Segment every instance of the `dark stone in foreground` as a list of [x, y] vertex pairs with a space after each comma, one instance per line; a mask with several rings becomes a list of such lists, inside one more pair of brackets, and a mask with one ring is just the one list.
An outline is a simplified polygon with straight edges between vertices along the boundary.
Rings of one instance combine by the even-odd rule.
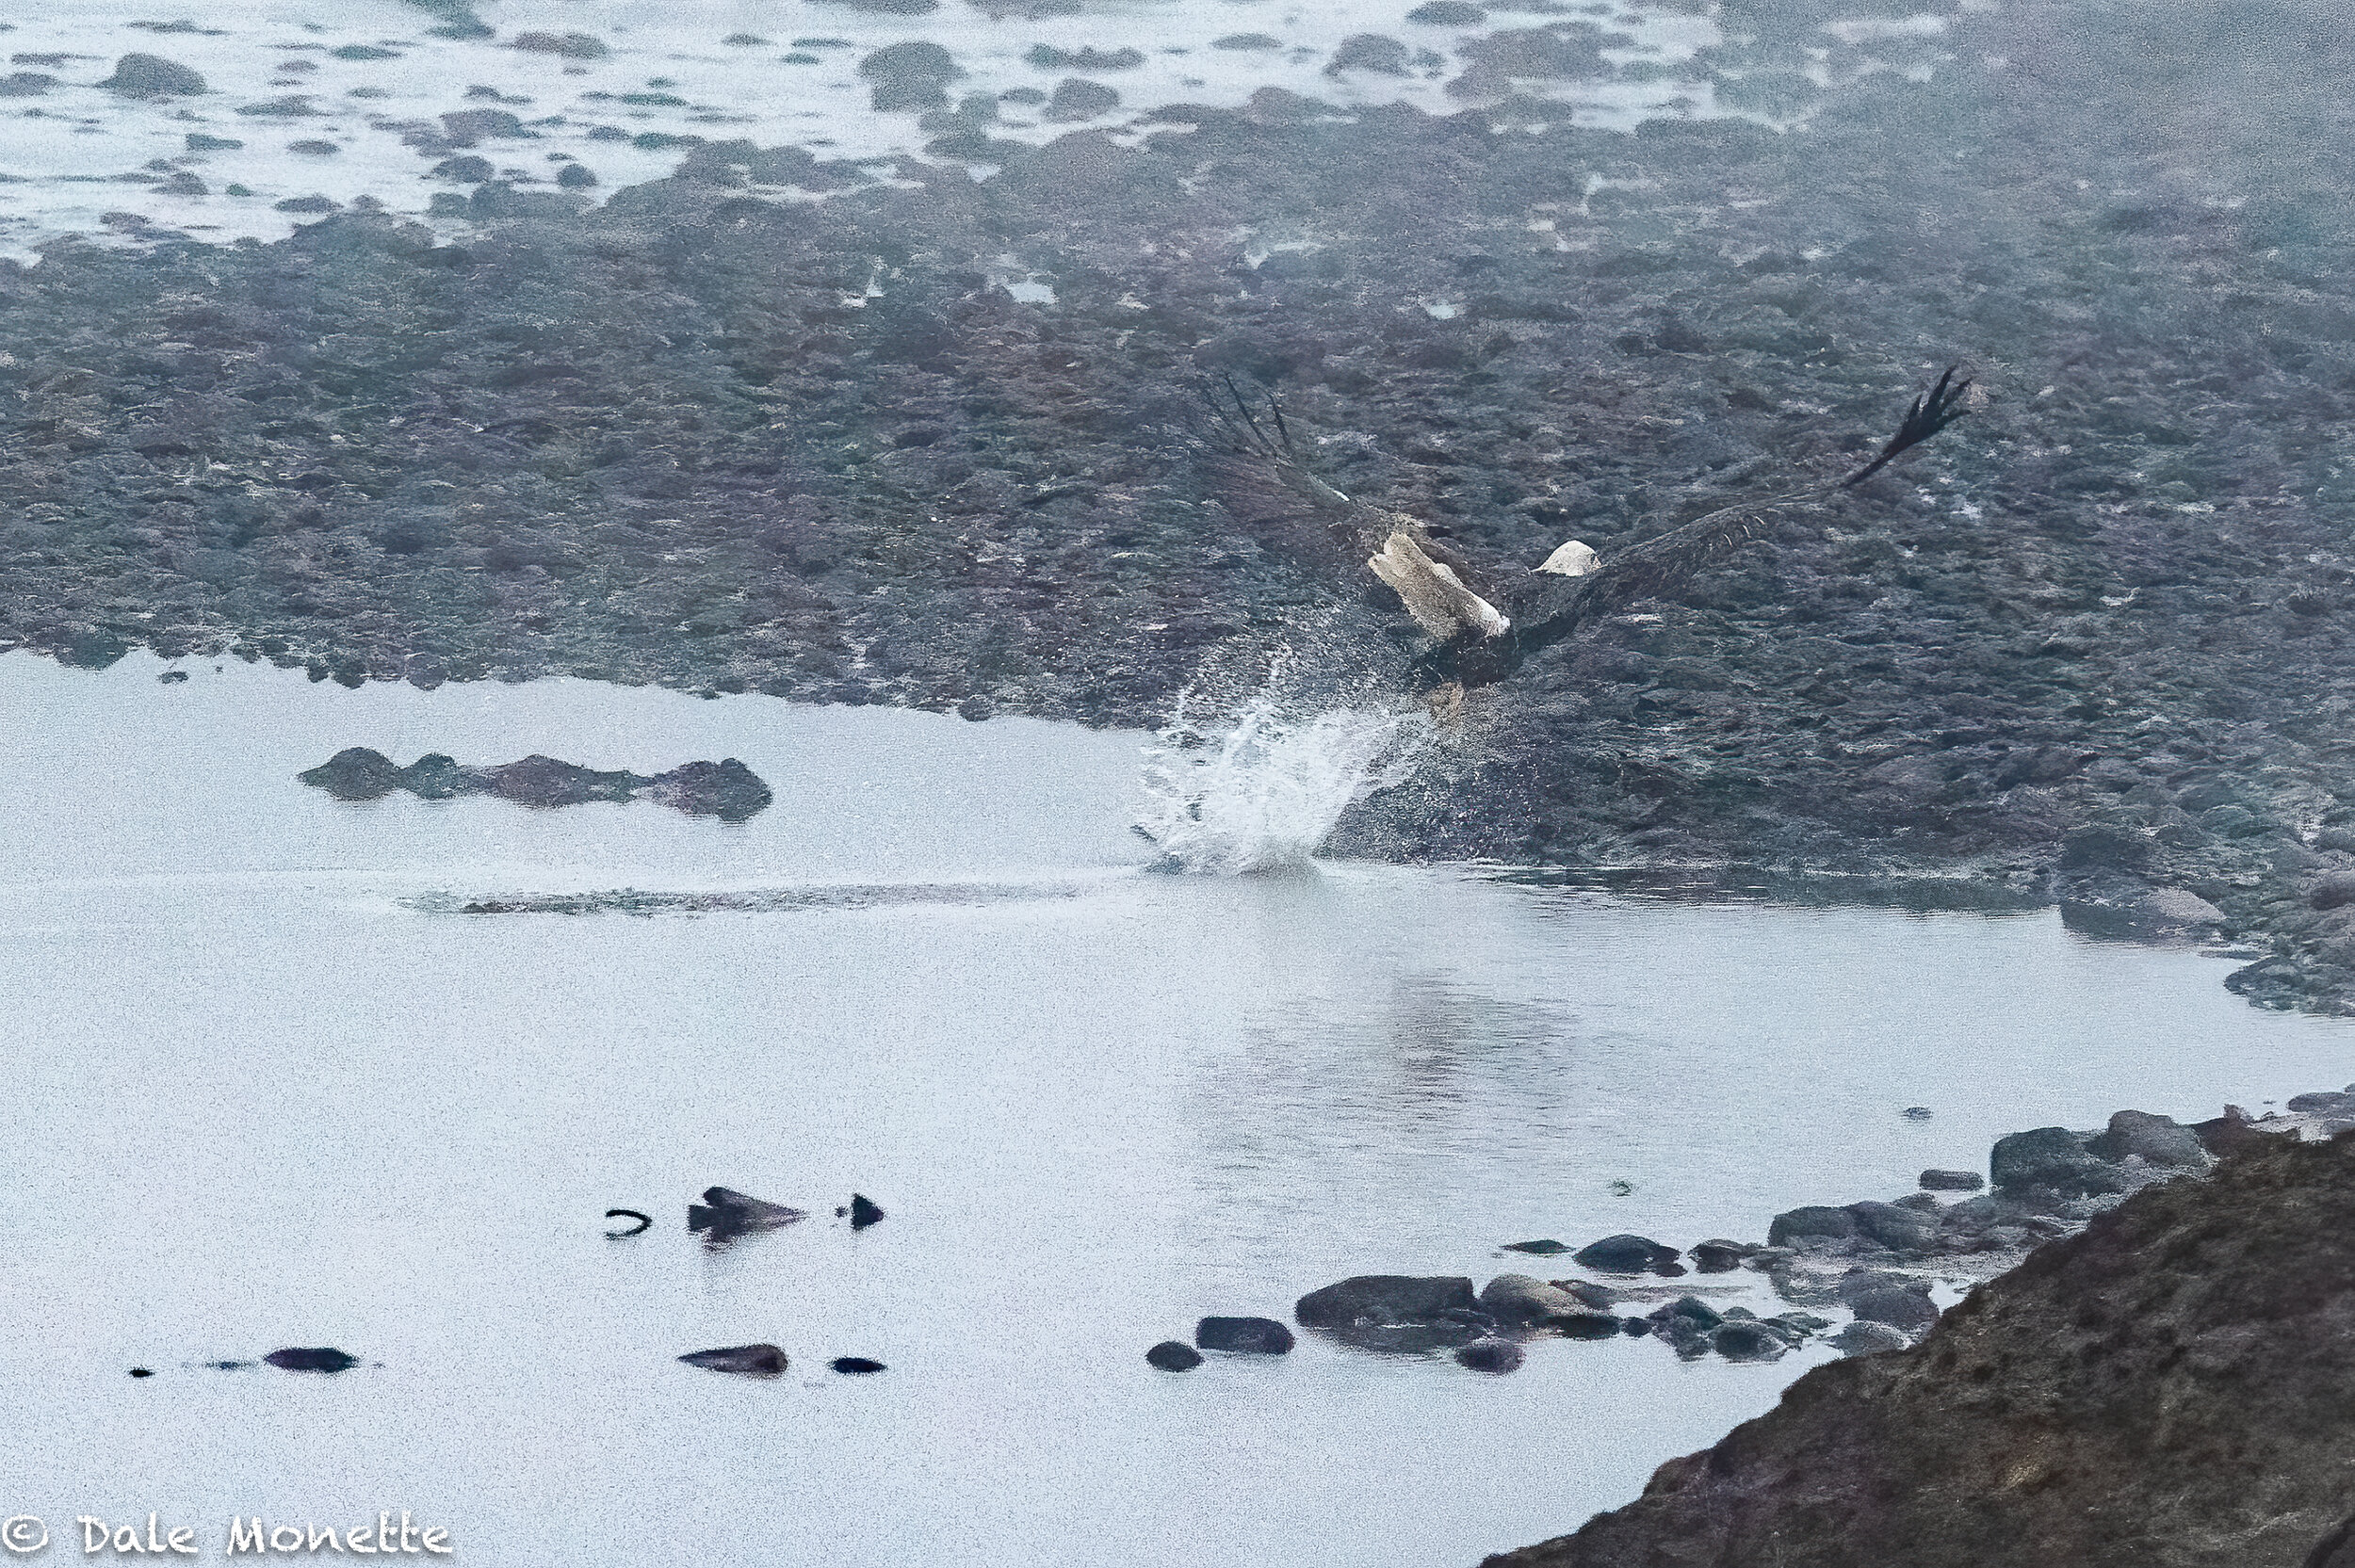
[[268, 1365], [288, 1370], [337, 1373], [358, 1365], [358, 1358], [332, 1347], [288, 1348], [273, 1350], [263, 1358]]
[[692, 1366], [735, 1375], [762, 1378], [775, 1378], [783, 1375], [788, 1365], [787, 1354], [774, 1345], [763, 1343], [702, 1350], [681, 1355], [676, 1359]]
[[1642, 1236], [1621, 1234], [1603, 1238], [1580, 1249], [1573, 1256], [1574, 1261], [1584, 1267], [1607, 1272], [1633, 1274], [1648, 1271], [1662, 1271], [1676, 1265], [1681, 1254], [1675, 1250]]
[[163, 57], [134, 52], [121, 57], [111, 76], [98, 85], [105, 89], [127, 97], [149, 98], [204, 94], [208, 89], [203, 76], [191, 68]]
[[625, 771], [600, 771], [538, 754], [494, 768], [463, 767], [445, 754], [427, 753], [404, 769], [371, 749], [354, 747], [340, 752], [324, 764], [297, 775], [301, 783], [324, 789], [340, 800], [372, 800], [402, 788], [430, 800], [482, 793], [542, 809], [602, 801], [624, 802], [643, 795], [690, 815], [713, 816], [726, 822], [740, 822], [767, 808], [773, 799], [769, 786], [738, 759], [690, 762], [660, 775], [643, 776]]
[[1147, 1363], [1162, 1370], [1179, 1372], [1190, 1370], [1202, 1365], [1204, 1357], [1192, 1347], [1174, 1340], [1158, 1343], [1146, 1351]]
[[1472, 1370], [1499, 1374], [1513, 1372], [1524, 1364], [1525, 1352], [1521, 1345], [1511, 1340], [1492, 1335], [1477, 1339], [1457, 1349], [1454, 1358], [1461, 1365]]
[[701, 1204], [690, 1204], [687, 1226], [691, 1233], [708, 1233], [712, 1240], [723, 1240], [742, 1234], [777, 1229], [806, 1218], [806, 1212], [755, 1198], [716, 1185], [705, 1191]]
[[1211, 1317], [1199, 1319], [1194, 1341], [1201, 1350], [1253, 1354], [1284, 1354], [1292, 1350], [1296, 1341], [1287, 1326], [1271, 1318], [1248, 1317]]
[[[1706, 1451], [1664, 1464], [1637, 1500], [1561, 1539], [1488, 1560], [1489, 1568], [1656, 1568], [1662, 1564], [1794, 1563], [1812, 1568], [1988, 1568], [1994, 1563], [2078, 1568], [2296, 1568], [2347, 1515], [2345, 1455], [2355, 1448], [2355, 1136], [2322, 1142], [2276, 1141], [2221, 1162], [2208, 1181], [2153, 1184], [1979, 1289], [1906, 1352], [1858, 1355], [1811, 1371], [1787, 1389], [1778, 1406]], [[1834, 1339], [1851, 1352], [1890, 1346], [1895, 1331], [1855, 1326]]]
[[1470, 1277], [1356, 1276], [1305, 1295], [1295, 1305], [1295, 1318], [1304, 1326], [1314, 1328], [1347, 1328], [1363, 1325], [1419, 1324], [1442, 1319], [1451, 1312], [1473, 1312], [1479, 1305]]

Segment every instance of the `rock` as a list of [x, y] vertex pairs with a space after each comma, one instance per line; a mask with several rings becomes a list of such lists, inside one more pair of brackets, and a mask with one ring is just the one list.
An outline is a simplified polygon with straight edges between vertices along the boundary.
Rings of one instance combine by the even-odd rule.
[[939, 9], [939, 0], [824, 0], [824, 3], [839, 5], [848, 9], [876, 14], [902, 16], [928, 15]]
[[[340, 210], [340, 203], [323, 195], [313, 195], [278, 201], [272, 203], [273, 210], [300, 215], [323, 215]], [[227, 187], [229, 194], [237, 194], [240, 187]]]
[[1977, 1172], [1936, 1169], [1925, 1169], [1918, 1178], [1920, 1187], [1929, 1191], [1976, 1191], [1985, 1185], [1985, 1180]]
[[1314, 1328], [1431, 1323], [1453, 1311], [1475, 1311], [1478, 1303], [1470, 1277], [1356, 1276], [1306, 1294], [1295, 1305], [1295, 1318], [1302, 1325]]
[[1811, 1204], [1779, 1214], [1771, 1221], [1768, 1234], [1768, 1246], [1779, 1247], [1792, 1242], [1815, 1239], [1837, 1240], [1850, 1239], [1860, 1234], [1857, 1217], [1844, 1208]]
[[270, 1366], [288, 1370], [337, 1373], [358, 1365], [358, 1358], [333, 1347], [279, 1349], [268, 1353], [262, 1359]]
[[2224, 1157], [2264, 1145], [2279, 1136], [2263, 1130], [2237, 1107], [2228, 1107], [2224, 1115], [2194, 1125], [2192, 1129], [2208, 1151], [2219, 1157]]
[[2339, 869], [2324, 873], [2310, 883], [2306, 891], [2306, 899], [2310, 907], [2317, 911], [2327, 911], [2355, 904], [2355, 870]]
[[1995, 1142], [1990, 1162], [1994, 1186], [2000, 1190], [2023, 1192], [2032, 1189], [2069, 1195], [2121, 1191], [2124, 1185], [2117, 1170], [2087, 1151], [2084, 1138], [2057, 1125], [2008, 1135]]
[[1568, 1294], [1587, 1308], [1599, 1310], [1612, 1306], [1620, 1299], [1620, 1293], [1606, 1285], [1583, 1280], [1557, 1280], [1549, 1282], [1553, 1287]]
[[1284, 1324], [1266, 1317], [1212, 1316], [1199, 1319], [1194, 1341], [1199, 1349], [1235, 1353], [1281, 1355], [1294, 1348], [1294, 1337]]
[[1104, 52], [1090, 46], [1068, 52], [1041, 42], [1032, 46], [1023, 57], [1027, 63], [1043, 70], [1075, 71], [1088, 73], [1134, 69], [1145, 64], [1145, 55], [1130, 46]]
[[2283, 1107], [2292, 1113], [2331, 1116], [2347, 1114], [2355, 1108], [2355, 1091], [2335, 1092], [2326, 1091], [2301, 1093], [2291, 1097]]
[[1360, 70], [1399, 76], [1408, 75], [1411, 52], [1404, 42], [1383, 35], [1358, 34], [1344, 38], [1336, 48], [1330, 60], [1324, 68], [1324, 74], [1337, 77], [1349, 71]]
[[1559, 80], [1598, 77], [1607, 74], [1611, 68], [1600, 52], [1600, 31], [1589, 27], [1572, 27], [1562, 30], [1548, 28], [1503, 29], [1490, 35], [1467, 40], [1457, 51], [1469, 68], [1447, 85], [1446, 92], [1459, 99], [1480, 99], [1505, 96], [1518, 80]]
[[1722, 1238], [1713, 1238], [1697, 1244], [1685, 1253], [1699, 1271], [1705, 1273], [1719, 1273], [1735, 1270], [1756, 1250], [1753, 1246]]
[[304, 139], [289, 143], [286, 151], [300, 155], [318, 157], [339, 155], [342, 150], [335, 142], [320, 139]]
[[1728, 1320], [1719, 1324], [1710, 1334], [1711, 1346], [1720, 1354], [1732, 1361], [1773, 1361], [1784, 1354], [1791, 1345], [1782, 1335], [1762, 1323]]
[[755, 1198], [717, 1186], [705, 1190], [702, 1204], [689, 1205], [688, 1227], [691, 1234], [708, 1232], [711, 1239], [722, 1240], [744, 1234], [771, 1231], [807, 1218], [806, 1212]]
[[691, 1366], [734, 1375], [761, 1378], [780, 1378], [789, 1366], [787, 1355], [776, 1345], [761, 1343], [708, 1350], [681, 1355], [677, 1359]]
[[960, 718], [970, 722], [984, 722], [994, 716], [996, 709], [995, 704], [987, 698], [977, 694], [962, 699], [955, 710]]
[[1281, 48], [1281, 40], [1271, 35], [1260, 33], [1246, 33], [1223, 36], [1211, 41], [1210, 48], [1228, 51], [1272, 51]]
[[949, 107], [946, 84], [966, 74], [945, 48], [929, 40], [910, 40], [885, 46], [866, 57], [857, 67], [857, 74], [874, 84], [870, 94], [872, 107], [881, 112], [902, 112]]
[[1525, 1351], [1520, 1345], [1511, 1340], [1492, 1335], [1477, 1339], [1457, 1349], [1454, 1358], [1461, 1365], [1472, 1370], [1496, 1374], [1509, 1373], [1519, 1368], [1525, 1361]]
[[1580, 1307], [1547, 1319], [1540, 1325], [1566, 1338], [1589, 1340], [1610, 1338], [1621, 1331], [1621, 1319], [1607, 1311]]
[[1120, 96], [1116, 90], [1103, 84], [1073, 76], [1059, 83], [1049, 100], [1045, 118], [1051, 121], [1067, 122], [1090, 120], [1111, 113], [1120, 105]]
[[1674, 1264], [1680, 1255], [1677, 1252], [1647, 1237], [1629, 1234], [1619, 1234], [1603, 1238], [1580, 1249], [1573, 1256], [1575, 1262], [1584, 1267], [1605, 1272], [1631, 1274], [1650, 1271], [1658, 1272]]
[[241, 150], [246, 144], [240, 139], [219, 137], [203, 133], [190, 133], [184, 135], [184, 145], [187, 152], [231, 151]]
[[1902, 1113], [1906, 1120], [1916, 1122], [1925, 1122], [1933, 1119], [1934, 1113], [1929, 1107], [1918, 1106], [1906, 1107]]
[[18, 72], [0, 78], [0, 98], [19, 98], [43, 95], [57, 85], [58, 79], [53, 75], [30, 72]]
[[693, 761], [657, 777], [644, 788], [653, 798], [689, 815], [714, 816], [725, 822], [741, 822], [768, 808], [773, 797], [767, 784], [739, 760], [730, 756], [718, 762]]
[[1167, 1371], [1179, 1372], [1190, 1370], [1202, 1365], [1204, 1358], [1194, 1348], [1177, 1341], [1163, 1341], [1152, 1347], [1146, 1353], [1147, 1362], [1157, 1368]]
[[1498, 1323], [1525, 1326], [1588, 1311], [1588, 1304], [1567, 1291], [1524, 1274], [1503, 1274], [1491, 1281], [1480, 1295], [1480, 1306]]
[[577, 190], [594, 187], [599, 182], [594, 172], [582, 164], [569, 162], [560, 169], [557, 177], [557, 183], [560, 189]]
[[1707, 1303], [1693, 1296], [1685, 1296], [1658, 1307], [1648, 1316], [1656, 1325], [1672, 1319], [1692, 1325], [1700, 1330], [1713, 1330], [1724, 1321], [1724, 1317]]
[[1535, 1255], [1548, 1256], [1559, 1254], [1569, 1251], [1567, 1245], [1555, 1239], [1547, 1238], [1517, 1243], [1504, 1244], [1503, 1249]]
[[885, 1216], [885, 1211], [872, 1202], [862, 1195], [854, 1193], [849, 1207], [849, 1215], [853, 1230], [863, 1229], [881, 1221]]
[[481, 138], [523, 138], [530, 136], [516, 115], [505, 110], [471, 109], [444, 112], [439, 116], [445, 137], [451, 144], [469, 147]]
[[559, 34], [542, 31], [528, 31], [517, 35], [508, 46], [521, 51], [552, 55], [570, 59], [599, 59], [607, 57], [610, 52], [607, 43], [593, 35], [576, 32]]
[[442, 159], [430, 170], [432, 178], [463, 184], [478, 184], [494, 179], [495, 172], [495, 167], [486, 159], [471, 154]]
[[1907, 1285], [1884, 1285], [1855, 1292], [1848, 1300], [1851, 1310], [1860, 1320], [1883, 1324], [1908, 1333], [1926, 1328], [1937, 1320], [1941, 1312], [1925, 1288]]
[[296, 775], [300, 783], [324, 789], [335, 800], [350, 801], [376, 800], [402, 786], [402, 771], [382, 753], [366, 748], [349, 748], [332, 756], [327, 763]]
[[1859, 1319], [1843, 1327], [1830, 1338], [1830, 1343], [1846, 1357], [1906, 1349], [1911, 1342], [1906, 1334], [1887, 1324], [1872, 1320]]
[[831, 1365], [832, 1369], [837, 1373], [849, 1375], [869, 1375], [882, 1372], [887, 1369], [885, 1364], [870, 1358], [855, 1356], [842, 1356], [834, 1359]]
[[1858, 1235], [1894, 1252], [1914, 1252], [1928, 1247], [1936, 1235], [1937, 1220], [1915, 1210], [1890, 1204], [1867, 1201], [1845, 1205], [1845, 1211], [1855, 1219]]
[[121, 56], [112, 75], [98, 86], [126, 97], [144, 98], [200, 95], [209, 90], [203, 76], [191, 68], [163, 57], [139, 52]]
[[1486, 13], [1481, 7], [1463, 0], [1427, 0], [1405, 13], [1405, 21], [1428, 25], [1448, 26], [1477, 26], [1487, 21]]
[[2117, 1112], [2111, 1117], [2105, 1132], [2086, 1145], [2086, 1152], [2106, 1161], [2118, 1162], [2133, 1156], [2152, 1166], [2172, 1169], [2206, 1170], [2215, 1160], [2195, 1131], [2177, 1123], [2168, 1117], [2128, 1109]]

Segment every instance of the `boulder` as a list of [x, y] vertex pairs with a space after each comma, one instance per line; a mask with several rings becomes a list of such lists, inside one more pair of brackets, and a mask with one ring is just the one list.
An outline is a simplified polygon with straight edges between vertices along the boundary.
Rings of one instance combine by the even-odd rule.
[[269, 1365], [286, 1370], [337, 1373], [358, 1365], [358, 1358], [333, 1347], [285, 1348], [271, 1351], [262, 1359]]
[[1083, 78], [1070, 77], [1061, 82], [1052, 93], [1045, 116], [1049, 121], [1076, 121], [1093, 119], [1111, 113], [1120, 105], [1120, 95], [1116, 90], [1103, 84]]
[[2112, 1163], [2136, 1156], [2149, 1165], [2172, 1169], [2204, 1170], [2215, 1160], [2195, 1131], [2165, 1116], [2126, 1109], [2111, 1116], [2106, 1131], [2085, 1146], [2087, 1153]]
[[1844, 1240], [1853, 1238], [1860, 1234], [1857, 1217], [1844, 1208], [1810, 1204], [1777, 1215], [1770, 1223], [1768, 1240], [1769, 1247], [1780, 1247], [1802, 1240]]
[[1411, 51], [1403, 41], [1376, 33], [1347, 36], [1339, 43], [1324, 70], [1324, 74], [1337, 77], [1352, 70], [1399, 76], [1410, 74]]
[[1575, 1339], [1600, 1339], [1612, 1337], [1620, 1331], [1621, 1320], [1609, 1312], [1585, 1307], [1553, 1317], [1543, 1325], [1564, 1337]]
[[1579, 1250], [1573, 1256], [1576, 1263], [1600, 1271], [1629, 1274], [1661, 1270], [1677, 1264], [1679, 1253], [1647, 1237], [1629, 1233], [1605, 1237]]
[[1685, 1296], [1658, 1307], [1648, 1316], [1656, 1325], [1672, 1319], [1690, 1324], [1701, 1330], [1713, 1330], [1726, 1319], [1715, 1309], [1695, 1297]]
[[686, 814], [714, 816], [726, 822], [743, 822], [766, 808], [773, 801], [770, 786], [739, 760], [732, 757], [716, 762], [692, 761], [656, 777], [646, 788], [653, 798]]
[[1513, 1325], [1537, 1324], [1572, 1314], [1584, 1314], [1590, 1305], [1559, 1287], [1526, 1275], [1506, 1273], [1491, 1281], [1479, 1297], [1481, 1308], [1496, 1322]]
[[1754, 1321], [1728, 1320], [1719, 1324], [1710, 1334], [1712, 1348], [1730, 1361], [1770, 1361], [1778, 1359], [1791, 1348], [1788, 1341], [1768, 1325]]
[[167, 57], [142, 53], [131, 53], [120, 57], [112, 75], [98, 86], [126, 97], [153, 99], [174, 96], [203, 95], [209, 89], [203, 76], [193, 69]]
[[2123, 1190], [2124, 1183], [2114, 1167], [2087, 1151], [2086, 1140], [2067, 1129], [2055, 1126], [2011, 1134], [1996, 1141], [1990, 1163], [1994, 1186], [2000, 1190], [2024, 1192], [2029, 1190], [2078, 1196]]
[[1252, 1317], [1201, 1317], [1196, 1327], [1195, 1343], [1200, 1350], [1236, 1353], [1281, 1355], [1290, 1351], [1296, 1342], [1289, 1328], [1274, 1319]]
[[1525, 1360], [1525, 1351], [1519, 1344], [1508, 1339], [1491, 1335], [1474, 1340], [1454, 1350], [1454, 1358], [1460, 1365], [1476, 1371], [1498, 1374], [1508, 1373], [1520, 1367]]
[[1929, 1247], [1935, 1237], [1938, 1221], [1917, 1210], [1890, 1204], [1866, 1201], [1845, 1205], [1845, 1211], [1855, 1219], [1858, 1234], [1892, 1251], [1917, 1252]]
[[1152, 1347], [1146, 1353], [1148, 1363], [1159, 1369], [1178, 1372], [1190, 1370], [1202, 1365], [1204, 1357], [1192, 1347], [1177, 1341], [1163, 1341]]
[[946, 84], [965, 74], [945, 47], [928, 40], [910, 40], [882, 47], [865, 57], [857, 67], [857, 74], [874, 84], [870, 94], [872, 107], [883, 112], [901, 112], [949, 107]]
[[1845, 1298], [1858, 1319], [1883, 1324], [1908, 1334], [1927, 1328], [1941, 1317], [1940, 1308], [1929, 1298], [1926, 1288], [1908, 1285], [1882, 1286], [1859, 1291]]
[[334, 800], [353, 801], [376, 800], [402, 786], [402, 772], [386, 756], [368, 748], [353, 747], [338, 752], [324, 764], [296, 775], [300, 783], [325, 789]]
[[806, 1212], [755, 1198], [717, 1186], [705, 1190], [702, 1204], [690, 1204], [687, 1224], [690, 1233], [709, 1233], [710, 1239], [723, 1240], [739, 1235], [777, 1229], [806, 1218]]
[[789, 1364], [785, 1353], [775, 1345], [762, 1343], [707, 1350], [681, 1355], [677, 1359], [691, 1366], [739, 1376], [765, 1378], [781, 1378]]
[[1828, 1341], [1845, 1356], [1855, 1356], [1908, 1348], [1910, 1342], [1907, 1334], [1889, 1325], [1876, 1321], [1859, 1319], [1843, 1327]]
[[1719, 1273], [1737, 1269], [1747, 1257], [1757, 1250], [1754, 1246], [1721, 1238], [1713, 1238], [1697, 1244], [1685, 1253], [1699, 1272]]
[[1314, 1328], [1430, 1323], [1441, 1320], [1451, 1311], [1470, 1312], [1477, 1309], [1477, 1299], [1469, 1277], [1355, 1276], [1304, 1295], [1295, 1305], [1295, 1318], [1302, 1325]]
[[1551, 1238], [1546, 1238], [1517, 1243], [1504, 1244], [1503, 1249], [1535, 1255], [1547, 1256], [1560, 1254], [1570, 1250], [1566, 1244]]
[[1985, 1185], [1985, 1179], [1977, 1172], [1933, 1169], [1925, 1170], [1918, 1179], [1920, 1188], [1932, 1191], [1976, 1191]]

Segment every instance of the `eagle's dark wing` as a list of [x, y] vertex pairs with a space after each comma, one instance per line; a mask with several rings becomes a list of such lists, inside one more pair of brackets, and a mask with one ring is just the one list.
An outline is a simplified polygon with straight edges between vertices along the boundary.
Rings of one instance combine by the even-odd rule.
[[1316, 565], [1349, 575], [1363, 570], [1367, 555], [1380, 549], [1391, 529], [1383, 513], [1319, 478], [1301, 461], [1279, 403], [1271, 394], [1257, 408], [1230, 378], [1204, 394], [1210, 424], [1197, 430], [1197, 467], [1236, 521]]
[[1960, 403], [1972, 381], [1956, 380], [1951, 366], [1931, 389], [1914, 399], [1895, 434], [1871, 461], [1837, 481], [1742, 501], [1675, 527], [1605, 559], [1585, 575], [1565, 577], [1536, 571], [1518, 579], [1503, 592], [1502, 607], [1511, 622], [1505, 635], [1478, 643], [1461, 641], [1434, 648], [1423, 662], [1430, 677], [1475, 686], [1492, 684], [1511, 674], [1531, 655], [1640, 601], [1673, 593], [1700, 570], [1770, 532], [1795, 512], [1822, 507], [1844, 491], [1859, 487], [1899, 455], [1935, 435], [1969, 412]]

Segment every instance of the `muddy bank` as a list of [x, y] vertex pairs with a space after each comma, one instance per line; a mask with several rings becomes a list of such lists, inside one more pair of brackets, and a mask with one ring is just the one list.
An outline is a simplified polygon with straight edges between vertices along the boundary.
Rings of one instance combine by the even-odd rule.
[[[1588, 133], [1537, 103], [1340, 115], [1272, 92], [1245, 111], [1174, 110], [1137, 146], [1088, 132], [1031, 151], [959, 110], [891, 181], [793, 149], [693, 148], [677, 176], [582, 214], [564, 197], [479, 186], [461, 242], [352, 211], [268, 248], [56, 249], [39, 268], [2, 267], [0, 639], [101, 665], [130, 645], [275, 659], [341, 681], [579, 675], [812, 699], [1150, 722], [1208, 658], [1230, 670], [1285, 640], [1312, 641], [1335, 692], [1388, 688], [1414, 637], [1394, 601], [1278, 555], [1221, 510], [1167, 434], [1206, 368], [1281, 386], [1333, 480], [1426, 510], [1479, 553], [1534, 562], [1573, 532], [1604, 552], [1800, 469], [1838, 467], [1946, 357], [1965, 356], [1994, 397], [1947, 445], [1668, 602], [1546, 656], [1473, 711], [1442, 778], [1374, 804], [1340, 840], [1353, 853], [1504, 857], [1582, 866], [1737, 865], [1857, 875], [1958, 874], [2065, 904], [2089, 929], [2260, 938], [2272, 952], [2238, 982], [2258, 1001], [2345, 1008], [2355, 940], [2355, 769], [2344, 740], [2355, 287], [2343, 265], [2354, 176], [2309, 151], [2345, 140], [2351, 45], [2324, 8], [2284, 5], [2253, 28], [2088, 4], [2065, 18], [1955, 12], [1937, 33], [1814, 29], [1834, 8], [1729, 5], [1725, 44], [1699, 64], [1800, 130], [1726, 121]], [[1017, 271], [1054, 295], [1018, 300], [997, 278]], [[1853, 85], [1823, 96], [1817, 63]]]
[[1825, 1568], [1905, 1561], [1933, 1568], [2017, 1560], [2020, 1542], [2035, 1543], [2035, 1561], [2186, 1568], [2296, 1568], [2340, 1523], [2350, 1507], [2344, 1471], [2355, 1383], [2354, 1136], [2323, 1142], [2266, 1143], [2220, 1164], [2212, 1179], [2154, 1186], [1972, 1295], [1914, 1348], [1819, 1367], [1793, 1385], [1775, 1413], [1742, 1426], [1713, 1448], [1663, 1466], [1639, 1500], [1558, 1541], [1487, 1560], [1492, 1568], [1605, 1568], [1615, 1564], [1792, 1560]]

